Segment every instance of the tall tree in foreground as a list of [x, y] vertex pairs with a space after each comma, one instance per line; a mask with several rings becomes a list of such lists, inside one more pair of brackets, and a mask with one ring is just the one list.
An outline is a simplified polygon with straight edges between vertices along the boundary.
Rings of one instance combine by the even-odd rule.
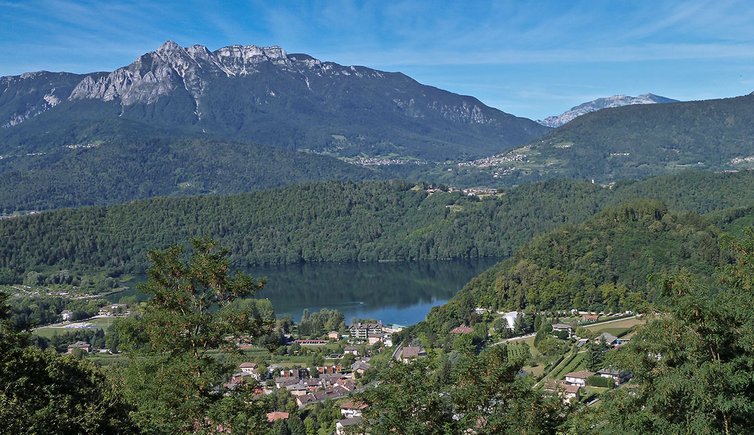
[[234, 395], [231, 399], [224, 398], [222, 384], [228, 369], [209, 354], [214, 350], [233, 351], [240, 337], [258, 337], [269, 333], [274, 323], [274, 313], [269, 302], [250, 299], [265, 284], [242, 273], [231, 274], [227, 250], [220, 248], [211, 240], [193, 240], [190, 255], [178, 246], [148, 253], [152, 263], [147, 280], [140, 288], [151, 297], [146, 306], [141, 320], [140, 337], [130, 338], [130, 342], [144, 341], [134, 346], [140, 350], [132, 352], [125, 379], [127, 397], [139, 408], [133, 417], [142, 430], [157, 433], [172, 433], [215, 430], [223, 424], [252, 431], [263, 422], [264, 415], [261, 408], [243, 394]]
[[488, 434], [532, 434], [555, 433], [564, 421], [567, 410], [559, 397], [546, 397], [533, 389], [529, 379], [517, 376], [523, 361], [509, 360], [506, 346], [494, 346], [477, 355], [474, 351], [458, 353], [454, 352], [448, 356], [440, 355], [422, 359], [406, 364], [395, 362], [386, 370], [380, 374], [377, 385], [362, 394], [361, 400], [370, 405], [365, 412], [364, 433], [424, 434], [448, 434], [465, 433]]
[[572, 417], [574, 433], [686, 433], [729, 434], [754, 432], [754, 316], [752, 278], [754, 262], [754, 231], [749, 230], [745, 238], [729, 243], [730, 260], [726, 266], [719, 269], [720, 286], [714, 289], [704, 288], [687, 274], [680, 274], [663, 283], [663, 314], [641, 329], [628, 345], [610, 356], [616, 366], [632, 370], [634, 377], [631, 383], [607, 395], [599, 409]]

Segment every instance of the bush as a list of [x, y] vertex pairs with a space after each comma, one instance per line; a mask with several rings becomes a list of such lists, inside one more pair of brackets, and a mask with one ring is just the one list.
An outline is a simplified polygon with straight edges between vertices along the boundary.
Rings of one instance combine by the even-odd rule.
[[586, 383], [589, 386], [612, 388], [614, 385], [614, 379], [596, 375], [595, 376], [591, 376], [587, 378]]

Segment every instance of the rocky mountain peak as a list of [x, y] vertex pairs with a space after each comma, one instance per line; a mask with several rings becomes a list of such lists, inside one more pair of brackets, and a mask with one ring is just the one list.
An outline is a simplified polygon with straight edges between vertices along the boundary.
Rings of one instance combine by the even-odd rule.
[[537, 122], [546, 126], [556, 128], [565, 124], [582, 115], [606, 108], [611, 108], [629, 105], [667, 103], [676, 102], [678, 101], [650, 93], [645, 93], [635, 97], [621, 94], [600, 98], [578, 105], [559, 115], [551, 116]]
[[138, 103], [153, 104], [159, 97], [169, 94], [178, 88], [185, 88], [196, 101], [202, 94], [208, 82], [218, 75], [233, 76], [242, 76], [257, 73], [259, 63], [270, 62], [278, 66], [290, 66], [291, 62], [286, 52], [280, 46], [261, 47], [253, 45], [235, 45], [224, 47], [212, 52], [203, 45], [194, 45], [185, 48], [169, 39], [154, 51], [144, 54], [131, 64], [102, 77], [95, 78], [88, 76], [72, 92], [69, 99], [100, 99], [106, 101], [118, 100], [126, 106]]
[[158, 53], [163, 54], [170, 53], [183, 50], [183, 48], [172, 40], [167, 40], [155, 51]]

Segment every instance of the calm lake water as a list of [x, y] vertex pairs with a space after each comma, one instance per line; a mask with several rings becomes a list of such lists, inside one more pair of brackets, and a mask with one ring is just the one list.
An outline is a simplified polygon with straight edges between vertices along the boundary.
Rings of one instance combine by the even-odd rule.
[[[348, 324], [352, 318], [371, 318], [401, 325], [411, 325], [423, 320], [432, 307], [443, 304], [464, 286], [470, 279], [497, 263], [501, 259], [480, 259], [467, 261], [435, 261], [368, 263], [313, 263], [260, 267], [247, 270], [254, 278], [266, 278], [267, 284], [255, 297], [270, 299], [278, 316], [290, 315], [297, 321], [305, 308], [312, 312], [325, 308], [337, 309], [343, 313]], [[133, 289], [113, 296], [114, 301], [126, 295], [138, 293]]]
[[291, 315], [297, 321], [306, 307], [311, 312], [326, 308], [333, 308], [342, 311], [348, 323], [353, 317], [378, 319], [386, 323], [394, 323], [402, 325], [411, 325], [423, 320], [432, 307], [443, 304], [457, 292], [472, 278], [496, 263], [500, 259], [482, 259], [470, 261], [439, 261], [372, 263], [312, 263], [261, 268], [248, 271], [255, 277], [267, 277], [267, 284], [257, 297], [270, 298], [278, 316]]

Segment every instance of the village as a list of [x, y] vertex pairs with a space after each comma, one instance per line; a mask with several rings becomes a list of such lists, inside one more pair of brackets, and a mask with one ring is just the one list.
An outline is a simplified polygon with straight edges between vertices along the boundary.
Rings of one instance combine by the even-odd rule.
[[[409, 363], [432, 355], [434, 344], [406, 338], [401, 326], [383, 324], [381, 320], [355, 319], [347, 326], [341, 314], [334, 310], [325, 310], [321, 313], [306, 314], [299, 322], [277, 319], [280, 339], [274, 350], [248, 336], [235, 342], [241, 354], [229, 356], [218, 350], [215, 355], [234, 362], [232, 373], [217, 389], [218, 393], [229, 395], [250, 390], [257, 396], [283, 395], [285, 404], [266, 415], [270, 424], [286, 419], [293, 413], [313, 407], [339, 407], [342, 418], [337, 421], [336, 434], [345, 433], [347, 427], [359, 424], [366, 405], [357, 401], [354, 396], [370, 387], [376, 378], [376, 373], [391, 362]], [[507, 312], [478, 307], [472, 311], [473, 324], [460, 324], [449, 331], [449, 344], [457, 337], [482, 333], [481, 347], [505, 345], [511, 358], [522, 358], [523, 366], [520, 375], [531, 377], [534, 388], [559, 397], [565, 402], [579, 402], [591, 407], [599, 402], [601, 394], [615, 388], [622, 388], [631, 378], [631, 373], [601, 363], [606, 353], [627, 343], [644, 319], [631, 312], [612, 313], [584, 311], [576, 309], [544, 313]], [[118, 321], [140, 313], [140, 303], [106, 303], [89, 317], [81, 318], [81, 313], [66, 309], [60, 312], [58, 322], [34, 329], [34, 334], [49, 341], [58, 352], [89, 359], [101, 365], [117, 363], [122, 356], [112, 335], [111, 326]], [[311, 327], [311, 320], [324, 315], [317, 327]], [[534, 318], [540, 318], [535, 326]]]
[[[236, 361], [233, 372], [223, 384], [217, 387], [217, 392], [228, 396], [249, 389], [257, 396], [280, 394], [290, 399], [282, 403], [293, 403], [298, 410], [319, 404], [339, 407], [343, 418], [337, 422], [336, 433], [341, 434], [348, 427], [360, 423], [364, 404], [352, 400], [351, 396], [367, 388], [372, 379], [367, 374], [377, 360], [383, 364], [392, 358], [398, 361], [409, 362], [414, 359], [427, 356], [423, 349], [407, 346], [394, 348], [392, 340], [394, 334], [401, 332], [403, 327], [395, 325], [386, 325], [378, 320], [357, 322], [339, 330], [333, 330], [316, 337], [299, 335], [295, 327], [288, 333], [283, 334], [283, 342], [274, 352], [252, 343], [250, 338], [241, 339], [236, 344], [240, 351], [239, 355], [224, 355]], [[133, 314], [133, 308], [126, 304], [109, 304], [101, 308], [96, 316], [79, 321], [71, 321], [71, 313], [67, 311], [61, 313], [64, 322], [42, 328], [41, 333], [48, 334], [54, 339], [58, 333], [66, 334], [72, 331], [96, 331], [103, 334], [106, 326], [115, 320], [125, 318]], [[90, 340], [77, 340], [57, 350], [81, 358], [87, 358], [103, 365], [115, 364], [122, 355], [107, 345], [110, 341], [100, 342], [97, 346]], [[283, 407], [267, 414], [269, 424], [289, 418], [293, 411], [290, 407]], [[221, 351], [214, 353], [219, 358]]]

